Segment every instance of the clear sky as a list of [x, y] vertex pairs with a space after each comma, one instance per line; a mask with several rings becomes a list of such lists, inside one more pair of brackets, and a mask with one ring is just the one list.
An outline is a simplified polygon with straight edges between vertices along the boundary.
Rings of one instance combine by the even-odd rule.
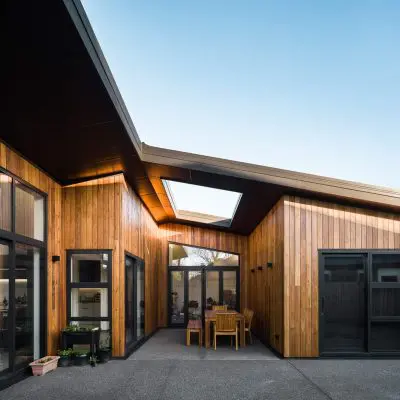
[[234, 0], [83, 0], [84, 6], [142, 141], [157, 146], [391, 187], [400, 188], [400, 1], [336, 0], [332, 1]]

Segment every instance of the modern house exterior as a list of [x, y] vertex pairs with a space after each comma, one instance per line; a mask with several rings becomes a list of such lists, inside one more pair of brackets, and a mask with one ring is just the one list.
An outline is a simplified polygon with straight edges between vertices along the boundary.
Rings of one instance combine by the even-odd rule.
[[[224, 303], [239, 310], [249, 307], [255, 312], [253, 332], [264, 342], [284, 357], [361, 356], [400, 356], [400, 192], [385, 188], [149, 146], [141, 142], [79, 0], [45, 0], [40, 2], [8, 2], [6, 32], [10, 42], [5, 54], [9, 68], [6, 96], [7, 102], [0, 139], [0, 386], [14, 380], [33, 359], [46, 354], [54, 354], [60, 346], [60, 331], [69, 323], [99, 327], [105, 340], [110, 339], [113, 357], [124, 358], [159, 328], [184, 325], [192, 315], [201, 316], [211, 302]], [[216, 216], [178, 209], [173, 188], [176, 183], [221, 190], [236, 194], [237, 200], [230, 216]]]

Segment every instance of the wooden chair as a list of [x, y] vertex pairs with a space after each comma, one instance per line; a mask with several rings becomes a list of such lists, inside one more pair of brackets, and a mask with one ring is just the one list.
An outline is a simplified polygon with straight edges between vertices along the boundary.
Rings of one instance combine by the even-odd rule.
[[[251, 328], [252, 320], [254, 315], [254, 311], [247, 308], [244, 309], [245, 327], [245, 336], [246, 338], [246, 332], [248, 332], [249, 336], [249, 340], [251, 344], [253, 344], [252, 339]], [[243, 339], [245, 340], [245, 338]]]
[[226, 305], [213, 305], [212, 308], [213, 311], [224, 311], [226, 312], [228, 308], [228, 306]]
[[238, 349], [238, 329], [236, 321], [236, 314], [227, 312], [221, 312], [216, 314], [216, 319], [214, 333], [214, 347], [215, 351], [217, 346], [216, 347], [217, 336], [221, 335], [226, 336], [231, 336], [231, 340], [233, 336], [235, 336], [236, 344], [236, 352]]
[[203, 331], [202, 324], [201, 320], [189, 320], [187, 327], [186, 334], [186, 341], [187, 346], [190, 346], [191, 342], [191, 333], [198, 333], [199, 337], [199, 347], [203, 346], [202, 345]]

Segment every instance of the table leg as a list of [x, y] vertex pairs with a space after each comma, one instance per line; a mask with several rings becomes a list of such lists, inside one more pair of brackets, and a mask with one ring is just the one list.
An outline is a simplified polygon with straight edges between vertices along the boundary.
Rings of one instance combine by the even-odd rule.
[[245, 347], [245, 321], [243, 317], [240, 321], [240, 345], [241, 347]]
[[210, 322], [209, 320], [205, 320], [205, 347], [208, 348], [210, 347]]

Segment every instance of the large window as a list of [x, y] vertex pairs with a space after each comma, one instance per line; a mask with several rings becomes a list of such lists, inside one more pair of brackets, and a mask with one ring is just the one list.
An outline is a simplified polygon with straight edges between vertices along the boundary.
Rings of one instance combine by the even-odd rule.
[[106, 347], [111, 346], [111, 290], [112, 252], [108, 250], [100, 250], [96, 251], [90, 250], [68, 250], [67, 255], [68, 297], [67, 310], [68, 322], [85, 328], [100, 328], [100, 345]]
[[145, 284], [144, 261], [137, 257], [127, 254], [125, 258], [125, 277], [126, 281], [125, 290], [126, 303], [125, 316], [125, 329], [126, 351], [127, 352], [139, 341], [144, 338], [145, 334]]
[[169, 326], [185, 326], [188, 320], [203, 319], [204, 311], [212, 309], [213, 305], [223, 304], [228, 306], [228, 309], [239, 310], [240, 306], [239, 298], [240, 280], [239, 255], [215, 250], [174, 243], [169, 243]]
[[382, 254], [372, 254], [371, 259], [370, 310], [371, 325], [370, 330], [370, 351], [375, 352], [389, 351], [390, 352], [400, 352], [400, 254], [396, 253], [386, 254]]
[[173, 243], [169, 243], [169, 266], [186, 266], [213, 267], [211, 266], [220, 267], [235, 267], [239, 266], [239, 256], [236, 254], [228, 253], [220, 251], [202, 248]]
[[43, 311], [45, 307], [45, 284], [46, 237], [45, 226], [46, 196], [4, 172], [0, 172], [0, 374], [15, 372], [27, 366], [31, 361], [44, 355], [44, 346], [45, 320]]

